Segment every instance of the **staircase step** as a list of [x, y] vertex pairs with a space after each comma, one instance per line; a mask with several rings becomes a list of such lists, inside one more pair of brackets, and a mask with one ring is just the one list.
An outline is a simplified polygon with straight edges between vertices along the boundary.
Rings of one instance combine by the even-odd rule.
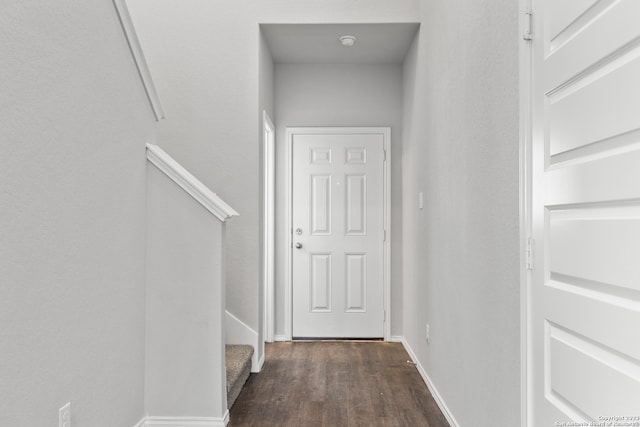
[[226, 345], [225, 350], [227, 393], [228, 408], [232, 407], [242, 388], [249, 377], [251, 370], [251, 360], [254, 350], [252, 346], [248, 345]]

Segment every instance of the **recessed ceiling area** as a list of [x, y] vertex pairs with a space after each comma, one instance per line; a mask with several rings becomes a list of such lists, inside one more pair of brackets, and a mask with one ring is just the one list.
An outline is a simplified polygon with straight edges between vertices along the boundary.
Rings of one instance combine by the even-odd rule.
[[[419, 28], [419, 23], [382, 23], [380, 24], [261, 24], [261, 28], [266, 41], [271, 51], [274, 63], [323, 63], [386, 64], [402, 62]], [[354, 46], [346, 47], [341, 44], [340, 37], [346, 35], [356, 36], [357, 40]]]

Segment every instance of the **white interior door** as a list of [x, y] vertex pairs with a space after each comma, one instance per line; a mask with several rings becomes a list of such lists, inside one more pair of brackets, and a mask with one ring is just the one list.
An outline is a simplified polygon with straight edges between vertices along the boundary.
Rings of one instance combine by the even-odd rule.
[[[640, 422], [640, 261], [640, 0], [534, 0], [533, 58], [532, 219], [535, 251], [531, 293], [532, 365], [529, 423], [532, 427], [556, 426], [569, 420], [581, 422], [615, 420], [605, 417], [633, 417], [632, 422]], [[614, 423], [588, 425], [635, 425]]]
[[335, 134], [294, 134], [292, 142], [292, 238], [293, 338], [323, 337], [360, 338], [383, 338], [383, 264], [384, 208], [383, 186], [384, 138], [382, 134]]

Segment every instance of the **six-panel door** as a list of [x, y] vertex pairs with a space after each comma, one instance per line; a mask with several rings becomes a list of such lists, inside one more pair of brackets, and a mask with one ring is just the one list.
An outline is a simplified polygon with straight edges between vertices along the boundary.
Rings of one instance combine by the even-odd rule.
[[292, 141], [293, 159], [292, 220], [293, 232], [293, 338], [323, 337], [383, 338], [383, 213], [383, 134], [295, 134]]

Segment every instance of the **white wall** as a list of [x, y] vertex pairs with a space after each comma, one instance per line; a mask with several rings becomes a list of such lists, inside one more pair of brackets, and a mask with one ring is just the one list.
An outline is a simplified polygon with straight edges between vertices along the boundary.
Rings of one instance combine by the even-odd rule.
[[259, 176], [257, 119], [258, 87], [258, 29], [249, 30], [242, 6], [233, 7], [227, 2], [199, 0], [180, 2], [169, 0], [129, 0], [130, 10], [165, 111], [166, 119], [159, 127], [158, 144], [188, 170], [239, 212], [240, 216], [228, 227], [227, 280], [227, 308], [256, 330], [258, 323], [258, 304], [259, 252], [258, 219], [259, 207], [258, 188]]
[[[518, 184], [518, 2], [504, 0], [422, 0], [421, 31], [405, 62], [403, 173], [404, 265], [404, 335], [460, 426], [516, 426], [520, 423]], [[424, 191], [425, 209], [417, 209], [417, 194]], [[431, 324], [431, 343], [427, 345], [425, 338], [425, 323]]]
[[222, 241], [224, 237], [224, 224], [154, 166], [148, 163], [147, 182], [147, 247], [146, 382], [146, 409], [149, 416], [194, 417], [209, 417], [221, 419], [226, 411], [226, 386], [224, 370], [224, 297]]
[[3, 1], [0, 17], [0, 150], [0, 375], [0, 426], [57, 426], [58, 409], [71, 400], [74, 426], [133, 426], [144, 414], [145, 215], [145, 143], [153, 136], [153, 116], [112, 2], [108, 0], [71, 1], [62, 0], [54, 2], [28, 1]]
[[401, 172], [402, 148], [402, 66], [398, 64], [374, 64], [366, 65], [344, 64], [276, 64], [275, 80], [276, 94], [276, 233], [276, 335], [284, 335], [284, 277], [286, 249], [285, 240], [285, 207], [286, 177], [285, 171], [286, 147], [286, 128], [296, 126], [391, 126], [392, 234], [391, 244], [392, 306], [392, 335], [402, 335], [402, 248], [401, 244], [402, 228], [402, 176]]
[[330, 22], [343, 23], [416, 21], [417, 0], [354, 0], [347, 2], [343, 0], [292, 0], [227, 2], [203, 0], [176, 1], [172, 0], [128, 0], [129, 7], [158, 90], [167, 118], [160, 126], [158, 144], [239, 212], [240, 216], [230, 223], [227, 230], [228, 253], [227, 260], [227, 309], [256, 331], [261, 330], [260, 263], [260, 163], [259, 152], [260, 118], [255, 109], [259, 104], [260, 45], [259, 22], [295, 23]]

